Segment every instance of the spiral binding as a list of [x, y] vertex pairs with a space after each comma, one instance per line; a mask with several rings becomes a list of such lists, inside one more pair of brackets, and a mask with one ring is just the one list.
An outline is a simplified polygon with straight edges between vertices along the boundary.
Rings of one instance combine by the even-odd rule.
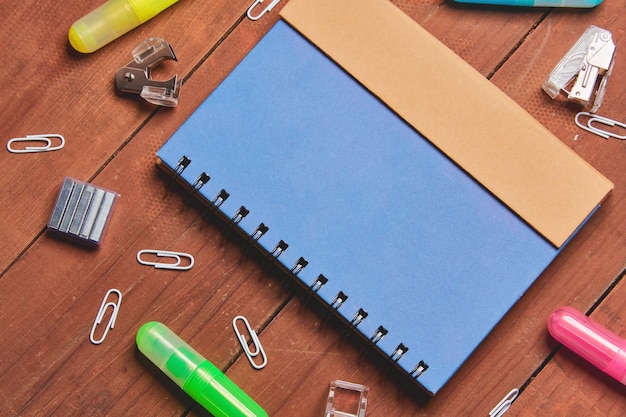
[[359, 309], [351, 321], [351, 324], [356, 327], [357, 326], [368, 316], [367, 312], [361, 308], [359, 308]]
[[198, 178], [192, 185], [195, 191], [199, 191], [210, 179], [210, 176], [203, 172]]
[[375, 332], [370, 339], [371, 343], [377, 344], [383, 337], [387, 335], [388, 332], [389, 331], [382, 326], [379, 326]]
[[249, 214], [249, 210], [244, 206], [241, 206], [237, 211], [233, 217], [232, 216], [231, 220], [235, 225], [240, 224], [238, 223]]
[[313, 292], [316, 293], [318, 292], [320, 288], [328, 282], [328, 278], [327, 278], [322, 274], [320, 274], [310, 287]]
[[276, 258], [277, 258], [288, 248], [288, 244], [282, 240], [279, 241], [279, 242], [272, 251], [271, 254]]
[[336, 295], [336, 296], [333, 301], [330, 305], [331, 308], [337, 309], [349, 298], [346, 294], [341, 291]]
[[253, 239], [258, 241], [269, 229], [264, 223], [261, 223], [253, 233], [251, 236]]
[[295, 275], [297, 275], [302, 269], [308, 265], [308, 261], [305, 258], [301, 257], [299, 259], [294, 265], [294, 267], [289, 271]]
[[182, 173], [187, 167], [191, 162], [191, 161], [188, 157], [184, 156], [178, 161], [178, 163], [174, 170], [174, 174], [181, 175]]
[[216, 196], [212, 201], [215, 207], [220, 207], [222, 203], [228, 199], [230, 195], [230, 194], [223, 189], [216, 195]]
[[[410, 349], [401, 342], [388, 357], [392, 362], [397, 363]], [[329, 279], [321, 273], [308, 288], [312, 294], [316, 295], [323, 286], [328, 283]], [[370, 344], [375, 346], [388, 334], [388, 330], [382, 324], [376, 330], [369, 339]], [[330, 310], [338, 310], [349, 297], [343, 291], [339, 291], [333, 300], [329, 305]], [[360, 308], [348, 324], [353, 327], [359, 326], [368, 316], [367, 310]], [[237, 211], [229, 220], [236, 226], [249, 214], [249, 210], [245, 206], [241, 206]], [[202, 172], [193, 184], [191, 184], [192, 191], [198, 191], [210, 180], [210, 176], [206, 172]], [[249, 235], [250, 240], [257, 241], [263, 237], [268, 231], [269, 227], [263, 223], [260, 223], [252, 234]], [[286, 251], [289, 246], [285, 241], [280, 240], [269, 254], [272, 258], [277, 259], [280, 255]], [[409, 374], [414, 379], [418, 378], [428, 369], [428, 365], [421, 359]], [[191, 161], [187, 156], [182, 156], [173, 171], [175, 175], [180, 176], [185, 169], [190, 165]], [[224, 188], [210, 202], [215, 208], [219, 208], [230, 195]], [[289, 271], [295, 276], [308, 265], [308, 261], [301, 256]]]
[[421, 375], [428, 369], [428, 365], [423, 361], [421, 360], [411, 372], [410, 374], [412, 377], [416, 379]]
[[396, 349], [392, 352], [391, 359], [397, 362], [408, 350], [408, 349], [404, 344], [400, 343]]

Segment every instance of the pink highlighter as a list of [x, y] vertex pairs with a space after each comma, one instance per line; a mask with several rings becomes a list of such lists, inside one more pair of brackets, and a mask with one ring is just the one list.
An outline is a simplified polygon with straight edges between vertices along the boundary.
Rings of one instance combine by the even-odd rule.
[[604, 372], [622, 383], [626, 385], [626, 341], [580, 312], [570, 307], [560, 307], [553, 312], [548, 321], [548, 330], [554, 338]]

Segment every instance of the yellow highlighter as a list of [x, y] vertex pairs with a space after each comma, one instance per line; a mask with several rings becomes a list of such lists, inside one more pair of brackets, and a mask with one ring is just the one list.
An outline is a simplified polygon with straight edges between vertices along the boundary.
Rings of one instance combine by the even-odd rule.
[[155, 16], [179, 0], [109, 0], [102, 5], [74, 23], [70, 29], [68, 35], [69, 41], [73, 48], [82, 53], [91, 53], [114, 40]]

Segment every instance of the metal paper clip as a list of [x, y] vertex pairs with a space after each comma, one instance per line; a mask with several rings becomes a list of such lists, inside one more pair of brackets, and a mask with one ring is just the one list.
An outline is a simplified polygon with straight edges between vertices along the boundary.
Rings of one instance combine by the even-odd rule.
[[[600, 107], [614, 62], [614, 56], [616, 47], [612, 39], [612, 34], [607, 30], [591, 25], [586, 30], [574, 45], [555, 67], [543, 84], [543, 89], [553, 100], [562, 91], [567, 93], [568, 98], [585, 106], [591, 106], [591, 113], [596, 112]], [[575, 76], [576, 79], [570, 91], [565, 90]], [[597, 85], [595, 99], [591, 99]]]
[[117, 88], [122, 92], [138, 94], [147, 101], [153, 104], [164, 106], [173, 107], [177, 105], [181, 85], [176, 75], [167, 81], [159, 81], [151, 79], [151, 69], [165, 60], [177, 60], [172, 48], [165, 40], [158, 38], [150, 38], [137, 46], [132, 52], [134, 60], [117, 71], [115, 79]]
[[[587, 112], [580, 112], [576, 114], [575, 121], [577, 126], [585, 130], [607, 139], [614, 138], [622, 140], [626, 140], [626, 135], [619, 135], [613, 132], [607, 130], [603, 130], [595, 126], [594, 123], [604, 124], [605, 126], [622, 128], [626, 130], [626, 124], [601, 116]], [[586, 124], [584, 124], [579, 120], [581, 116], [584, 117], [589, 117]]]
[[[265, 367], [267, 363], [267, 357], [256, 333], [251, 327], [247, 319], [243, 316], [236, 316], [233, 320], [232, 324], [236, 335], [250, 363], [255, 369], [259, 370]], [[247, 332], [250, 334], [251, 342], [254, 348], [254, 351], [251, 350], [244, 334], [240, 332], [237, 326], [237, 320], [241, 320], [244, 324]], [[261, 354], [262, 361], [259, 365], [253, 360]]]
[[510, 407], [512, 403], [517, 397], [519, 394], [519, 389], [513, 388], [489, 413], [489, 417], [501, 417]]
[[269, 12], [281, 1], [279, 0], [272, 0], [270, 4], [264, 9], [259, 13], [257, 15], [253, 15], [252, 13], [256, 6], [261, 4], [265, 1], [263, 0], [255, 0], [253, 4], [251, 5], [247, 11], [247, 17], [251, 20], [255, 21], [260, 19], [264, 14]]
[[[151, 266], [157, 269], [186, 270], [188, 270], [192, 268], [194, 264], [194, 257], [190, 254], [179, 252], [166, 251], [149, 249], [139, 250], [136, 256], [137, 260], [140, 264]], [[164, 257], [175, 259], [175, 263], [169, 262], [145, 261], [141, 256], [145, 254], [152, 254], [159, 258]], [[182, 258], [187, 258], [190, 263], [187, 265], [182, 265]]]
[[[101, 344], [105, 339], [108, 333], [109, 329], [113, 329], [122, 299], [122, 295], [120, 291], [116, 289], [109, 289], [104, 297], [90, 333], [90, 342], [96, 345]], [[96, 328], [101, 322], [106, 311], [110, 306], [113, 309], [108, 323], [100, 339], [96, 340], [94, 339], [94, 335]], [[117, 302], [113, 301], [107, 301], [111, 293], [116, 293], [118, 298]]]
[[[41, 134], [39, 135], [28, 135], [22, 138], [13, 138], [9, 140], [6, 146], [8, 151], [14, 153], [30, 153], [54, 151], [63, 148], [65, 144], [65, 140], [63, 136], [58, 134]], [[44, 146], [27, 146], [21, 149], [14, 148], [12, 145], [17, 142], [43, 142]], [[59, 139], [60, 143], [56, 146], [52, 146], [52, 138]]]

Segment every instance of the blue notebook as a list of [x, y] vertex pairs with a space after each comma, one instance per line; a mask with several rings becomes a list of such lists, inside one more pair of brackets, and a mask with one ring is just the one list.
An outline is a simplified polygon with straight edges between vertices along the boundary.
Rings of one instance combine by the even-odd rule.
[[379, 99], [285, 21], [279, 21], [157, 153], [162, 167], [188, 185], [195, 195], [216, 209], [255, 245], [282, 265], [285, 272], [331, 309], [364, 341], [387, 358], [387, 362], [432, 395], [439, 390], [561, 249], [551, 243]]

